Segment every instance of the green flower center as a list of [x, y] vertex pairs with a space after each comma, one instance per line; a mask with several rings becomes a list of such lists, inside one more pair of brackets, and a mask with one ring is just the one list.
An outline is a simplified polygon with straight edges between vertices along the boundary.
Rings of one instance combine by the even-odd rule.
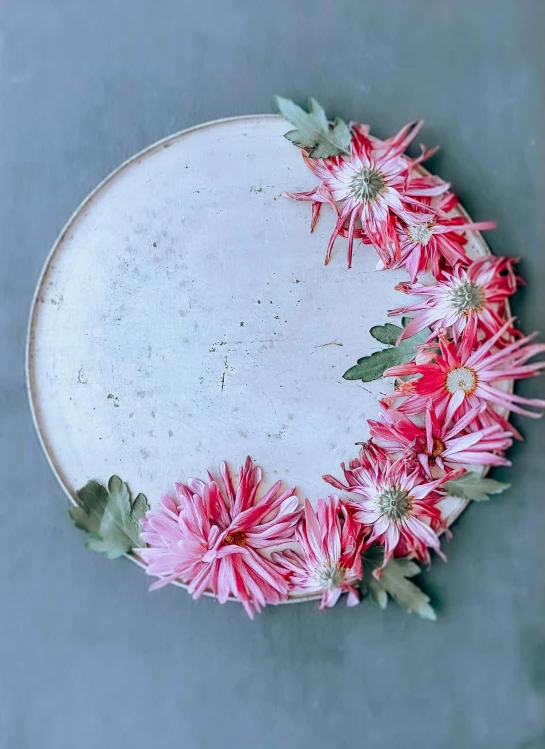
[[337, 562], [333, 562], [329, 561], [318, 569], [316, 573], [316, 579], [320, 587], [333, 589], [339, 587], [345, 580], [346, 571], [344, 567]]
[[478, 312], [482, 310], [485, 302], [485, 294], [483, 288], [469, 281], [463, 281], [453, 289], [449, 296], [449, 300], [452, 306], [459, 314], [468, 315], [474, 312]]
[[448, 392], [452, 395], [461, 389], [466, 395], [473, 393], [477, 386], [477, 373], [470, 367], [461, 366], [453, 369], [448, 372], [446, 377], [445, 386]]
[[356, 200], [363, 203], [373, 202], [384, 190], [386, 186], [386, 181], [383, 175], [376, 169], [364, 168], [351, 179], [350, 188], [351, 193]]
[[407, 516], [412, 508], [412, 498], [407, 491], [395, 486], [386, 488], [379, 497], [379, 507], [383, 515], [389, 520], [393, 522], [401, 520]]
[[433, 233], [432, 229], [429, 225], [421, 224], [411, 226], [407, 226], [407, 233], [412, 241], [421, 245], [422, 246], [426, 246], [429, 242], [431, 238]]

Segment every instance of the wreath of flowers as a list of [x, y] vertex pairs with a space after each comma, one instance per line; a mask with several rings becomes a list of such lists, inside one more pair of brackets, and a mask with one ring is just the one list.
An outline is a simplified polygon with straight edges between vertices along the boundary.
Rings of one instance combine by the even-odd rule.
[[[470, 222], [459, 215], [458, 200], [447, 183], [418, 166], [437, 149], [424, 148], [416, 159], [404, 154], [424, 123], [412, 122], [384, 142], [371, 135], [367, 125], [327, 119], [324, 109], [312, 98], [307, 112], [289, 100], [276, 97], [280, 113], [295, 126], [284, 136], [301, 149], [303, 161], [319, 181], [312, 191], [285, 194], [288, 198], [311, 202], [311, 232], [325, 203], [335, 211], [337, 220], [326, 250], [325, 263], [329, 263], [337, 237], [346, 237], [348, 266], [352, 266], [355, 240], [377, 251], [379, 270], [405, 267], [411, 280], [395, 288], [419, 300], [388, 312], [394, 316], [404, 315], [401, 327], [388, 323], [371, 328], [372, 336], [387, 347], [361, 359], [343, 375], [348, 381], [393, 378], [393, 391], [380, 401], [378, 418], [368, 421], [371, 438], [360, 445], [359, 455], [341, 466], [341, 477], [324, 476], [325, 481], [341, 493], [301, 505], [294, 488], [284, 488], [280, 480], [261, 495], [262, 470], [248, 457], [235, 478], [223, 462], [218, 475], [175, 484], [175, 496], [164, 495], [153, 510], [142, 493], [132, 502], [127, 485], [114, 475], [106, 488], [93, 480], [77, 493], [77, 506], [70, 511], [75, 524], [89, 533], [87, 547], [114, 557], [131, 552], [145, 565], [148, 574], [157, 578], [152, 590], [173, 582], [183, 583], [195, 599], [204, 593], [214, 594], [221, 604], [231, 597], [239, 600], [251, 618], [265, 606], [303, 596], [320, 597], [320, 608], [331, 608], [345, 592], [348, 606], [357, 605], [365, 594], [383, 609], [390, 595], [408, 611], [434, 620], [428, 596], [409, 579], [421, 571], [417, 562], [430, 565], [430, 550], [444, 558], [439, 537], [449, 532], [442, 504], [449, 495], [464, 500], [484, 500], [509, 486], [482, 476], [487, 467], [511, 465], [504, 453], [520, 435], [505, 417], [510, 412], [538, 418], [545, 401], [518, 396], [498, 384], [535, 376], [545, 367], [545, 361], [527, 363], [545, 347], [516, 330], [507, 303], [520, 281], [513, 269], [516, 259], [488, 256], [471, 261], [465, 250], [470, 232], [495, 228], [492, 222]], [[432, 286], [417, 280], [426, 270], [435, 277]]]

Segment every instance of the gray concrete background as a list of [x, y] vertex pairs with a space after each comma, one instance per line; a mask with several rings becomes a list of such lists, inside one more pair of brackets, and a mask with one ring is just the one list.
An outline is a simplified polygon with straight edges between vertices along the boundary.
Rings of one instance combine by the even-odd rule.
[[[176, 589], [147, 594], [148, 579], [126, 560], [114, 563], [84, 550], [81, 535], [67, 519], [67, 502], [42, 456], [30, 419], [23, 376], [24, 339], [31, 294], [51, 243], [71, 212], [99, 180], [130, 155], [171, 132], [212, 118], [271, 110], [271, 96], [278, 92], [301, 101], [311, 93], [332, 113], [369, 121], [379, 135], [387, 135], [410, 118], [425, 117], [425, 142], [443, 145], [430, 166], [452, 182], [475, 219], [496, 218], [500, 228], [489, 237], [493, 252], [524, 256], [520, 269], [529, 281], [512, 306], [526, 329], [545, 328], [544, 180], [544, 15], [542, 2], [527, 0], [459, 0], [455, 3], [401, 0], [274, 0], [117, 0], [2, 0], [0, 7], [0, 222], [2, 259], [0, 285], [0, 423], [2, 491], [0, 506], [0, 749], [84, 749], [134, 747], [205, 749], [219, 746], [299, 749], [362, 746], [368, 749], [537, 749], [545, 746], [543, 699], [545, 690], [544, 589], [543, 422], [523, 422], [527, 443], [512, 450], [515, 469], [494, 474], [513, 483], [511, 491], [487, 504], [472, 506], [455, 525], [447, 566], [438, 561], [424, 578], [440, 614], [436, 625], [406, 616], [392, 605], [384, 614], [367, 605], [320, 614], [313, 604], [273, 608], [250, 624], [237, 606], [193, 601]], [[524, 395], [543, 393], [543, 383], [535, 380], [518, 387]]]

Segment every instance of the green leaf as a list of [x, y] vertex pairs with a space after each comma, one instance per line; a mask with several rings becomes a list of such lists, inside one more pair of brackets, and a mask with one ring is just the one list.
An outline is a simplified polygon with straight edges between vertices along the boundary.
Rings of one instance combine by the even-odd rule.
[[388, 596], [386, 591], [374, 577], [370, 576], [365, 582], [365, 590], [373, 604], [380, 608], [382, 611], [386, 609], [388, 602]]
[[389, 594], [407, 613], [415, 613], [422, 618], [435, 621], [436, 616], [429, 602], [429, 597], [416, 585], [408, 579], [420, 573], [420, 568], [415, 562], [407, 558], [390, 559], [377, 578], [374, 573], [381, 568], [384, 556], [384, 548], [374, 544], [362, 555], [363, 574], [362, 587], [364, 594], [367, 593], [374, 604], [384, 610], [387, 605]]
[[360, 380], [364, 382], [368, 382], [381, 378], [385, 370], [403, 362], [402, 352], [395, 348], [389, 348], [374, 353], [369, 356], [358, 359], [357, 364], [350, 368], [343, 374], [343, 378], [347, 380]]
[[351, 134], [348, 126], [344, 120], [337, 118], [333, 124], [329, 123], [323, 107], [313, 98], [309, 98], [309, 113], [288, 99], [278, 96], [274, 98], [280, 113], [297, 128], [290, 131], [284, 135], [290, 141], [302, 147], [310, 149], [309, 154], [310, 158], [325, 158], [350, 153]]
[[370, 334], [381, 343], [393, 346], [401, 334], [403, 329], [391, 323], [387, 323], [384, 325], [373, 326], [370, 330]]
[[362, 556], [363, 578], [361, 582], [361, 586], [363, 594], [368, 594], [371, 602], [383, 610], [387, 607], [388, 599], [387, 594], [373, 574], [383, 564], [384, 552], [383, 546], [373, 545], [366, 550]]
[[108, 492], [105, 487], [95, 481], [89, 481], [84, 487], [77, 491], [77, 495], [79, 506], [70, 508], [69, 513], [76, 526], [76, 527], [89, 533], [97, 533], [99, 529], [102, 518], [108, 502]]
[[451, 495], [465, 500], [482, 501], [489, 500], [490, 495], [500, 494], [510, 488], [510, 484], [504, 483], [491, 479], [480, 477], [476, 472], [468, 472], [457, 478], [444, 484], [445, 490]]
[[147, 498], [140, 493], [132, 503], [128, 487], [118, 476], [111, 476], [107, 489], [95, 481], [88, 482], [76, 495], [81, 506], [72, 508], [69, 512], [77, 527], [91, 534], [85, 545], [91, 550], [104, 553], [110, 558], [116, 558], [141, 545], [139, 520], [143, 518], [148, 508]]
[[434, 621], [436, 617], [435, 613], [429, 602], [430, 598], [415, 584], [408, 579], [417, 575], [421, 572], [420, 567], [413, 561], [407, 558], [391, 558], [381, 573], [379, 584], [407, 613], [415, 613], [422, 618]]
[[365, 551], [362, 556], [362, 563], [364, 571], [371, 574], [382, 566], [384, 557], [384, 547], [377, 544], [373, 544], [367, 549]]
[[[373, 353], [369, 356], [358, 359], [357, 363], [343, 374], [343, 378], [347, 380], [360, 380], [367, 382], [378, 379], [383, 376], [384, 371], [390, 367], [409, 362], [414, 358], [416, 351], [416, 346], [425, 343], [429, 335], [430, 330], [426, 329], [409, 338], [404, 340], [397, 346], [393, 345], [403, 330], [389, 322], [382, 326], [374, 326], [370, 332], [373, 337], [383, 343], [389, 343], [390, 347]], [[404, 328], [410, 319], [404, 317]]]

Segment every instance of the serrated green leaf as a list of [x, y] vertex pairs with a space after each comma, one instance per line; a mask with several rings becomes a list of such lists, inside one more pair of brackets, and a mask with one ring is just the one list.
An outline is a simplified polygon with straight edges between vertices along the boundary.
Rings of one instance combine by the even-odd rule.
[[369, 356], [358, 359], [357, 364], [350, 368], [343, 374], [343, 378], [347, 380], [360, 380], [364, 382], [368, 382], [381, 378], [385, 370], [393, 366], [403, 363], [403, 352], [397, 348], [393, 347], [373, 353]]
[[382, 609], [386, 608], [389, 594], [407, 613], [415, 613], [424, 619], [435, 620], [435, 613], [429, 603], [430, 599], [420, 588], [408, 579], [420, 573], [420, 568], [415, 562], [408, 558], [390, 559], [377, 578], [374, 573], [382, 567], [384, 556], [384, 548], [375, 544], [365, 551], [362, 557], [363, 577], [361, 585], [364, 594], [368, 594], [371, 601]]
[[149, 508], [148, 502], [146, 497], [143, 493], [139, 493], [133, 503], [131, 510], [131, 520], [138, 522], [138, 529], [140, 530], [140, 525], [139, 521], [144, 517]]
[[[349, 369], [342, 375], [345, 380], [360, 380], [367, 382], [378, 379], [382, 376], [385, 370], [393, 366], [406, 363], [412, 360], [416, 353], [416, 346], [426, 342], [430, 331], [426, 329], [409, 338], [404, 340], [397, 346], [393, 345], [390, 347], [374, 353], [369, 356], [358, 359], [357, 364]], [[378, 341], [380, 336], [384, 339], [388, 338], [391, 340], [396, 332], [394, 344], [402, 330], [397, 326], [388, 323], [383, 326], [374, 326], [370, 332]]]
[[309, 99], [309, 113], [291, 101], [278, 95], [275, 100], [280, 113], [297, 128], [285, 134], [286, 138], [299, 146], [310, 149], [309, 154], [310, 158], [324, 158], [350, 153], [351, 134], [348, 126], [342, 119], [337, 118], [332, 125], [328, 122], [326, 114], [322, 106], [313, 98]]
[[374, 571], [382, 566], [384, 558], [384, 547], [377, 544], [373, 544], [367, 549], [365, 551], [362, 556], [362, 563], [364, 571], [365, 572], [373, 573]]
[[88, 549], [104, 553], [110, 558], [115, 558], [141, 545], [139, 520], [144, 517], [148, 507], [147, 498], [140, 493], [132, 504], [127, 483], [125, 483], [118, 476], [111, 476], [107, 489], [93, 480], [76, 493], [82, 506], [70, 509], [70, 515], [77, 526], [91, 534], [85, 544]]
[[376, 569], [379, 569], [383, 562], [384, 554], [384, 550], [382, 546], [374, 544], [367, 549], [362, 556], [362, 562], [363, 576], [360, 585], [363, 595], [368, 595], [372, 603], [383, 610], [387, 607], [388, 599], [387, 594], [373, 574]]
[[429, 602], [430, 598], [415, 584], [408, 579], [420, 573], [420, 567], [413, 561], [407, 558], [391, 558], [381, 573], [379, 584], [407, 613], [415, 613], [422, 618], [434, 621], [436, 617], [435, 613]]
[[97, 482], [92, 480], [76, 492], [79, 504], [77, 507], [70, 508], [69, 513], [76, 526], [80, 529], [92, 533], [97, 533], [99, 529], [102, 518], [107, 505], [109, 496], [106, 488]]
[[485, 501], [489, 500], [490, 495], [500, 494], [510, 488], [510, 484], [500, 482], [493, 479], [484, 478], [473, 472], [469, 472], [444, 484], [445, 490], [451, 495], [466, 500], [481, 501]]
[[411, 337], [402, 341], [397, 348], [402, 348], [404, 351], [404, 361], [410, 361], [414, 356], [416, 352], [416, 347], [425, 343], [429, 337], [430, 333], [430, 329], [426, 328], [424, 330], [417, 333]]
[[387, 324], [374, 326], [370, 330], [370, 334], [382, 344], [394, 346], [397, 340], [403, 331], [402, 328], [391, 323], [385, 323]]
[[104, 553], [108, 559], [115, 559], [120, 557], [129, 550], [123, 542], [122, 536], [118, 539], [113, 535], [104, 539], [99, 536], [94, 536], [86, 540], [85, 547], [90, 550], [100, 553]]
[[386, 609], [388, 602], [388, 596], [386, 591], [374, 577], [370, 576], [365, 581], [364, 587], [366, 592], [369, 596], [371, 602], [382, 610]]

